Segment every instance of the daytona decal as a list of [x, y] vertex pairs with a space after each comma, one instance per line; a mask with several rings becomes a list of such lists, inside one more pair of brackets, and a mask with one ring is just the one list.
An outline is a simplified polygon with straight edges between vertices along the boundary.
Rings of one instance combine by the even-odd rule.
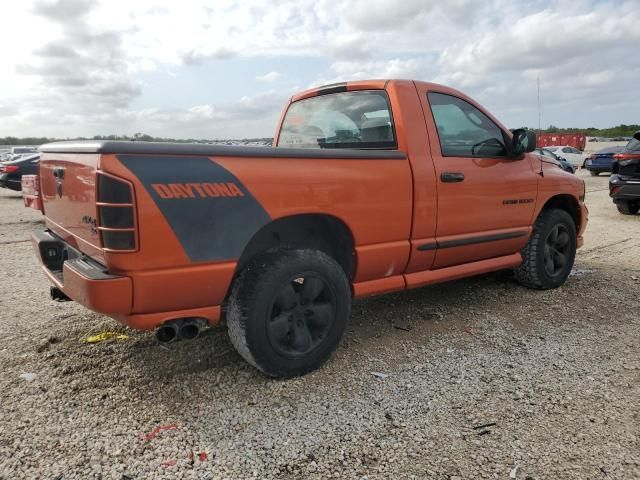
[[[188, 256], [192, 262], [232, 260], [239, 258], [244, 248], [256, 232], [272, 219], [246, 187], [233, 174], [210, 158], [201, 156], [141, 155], [129, 155], [121, 154], [117, 157], [140, 181], [170, 225]], [[142, 249], [145, 242], [154, 239], [141, 238]]]
[[244, 196], [244, 194], [236, 184], [232, 182], [226, 183], [198, 183], [178, 184], [174, 183], [168, 184], [152, 184], [151, 186], [162, 199], [177, 198], [194, 198], [198, 196], [202, 198], [210, 197], [214, 198], [221, 197], [227, 197]]

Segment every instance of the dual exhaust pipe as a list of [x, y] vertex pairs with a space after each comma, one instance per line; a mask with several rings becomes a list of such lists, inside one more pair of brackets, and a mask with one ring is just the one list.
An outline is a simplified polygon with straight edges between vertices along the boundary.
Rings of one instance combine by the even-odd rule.
[[198, 318], [186, 318], [188, 319], [173, 320], [163, 323], [156, 331], [156, 339], [161, 343], [171, 343], [180, 340], [191, 340], [197, 338], [201, 332], [207, 325], [206, 320]]

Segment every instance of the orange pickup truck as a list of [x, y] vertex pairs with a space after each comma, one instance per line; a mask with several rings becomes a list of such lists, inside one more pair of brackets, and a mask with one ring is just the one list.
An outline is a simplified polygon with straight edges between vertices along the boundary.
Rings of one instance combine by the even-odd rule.
[[530, 153], [535, 147], [535, 134], [526, 130], [509, 131], [478, 103], [458, 91], [440, 85], [406, 80], [372, 80], [329, 85], [293, 95], [283, 112], [272, 148], [133, 142], [61, 142], [42, 146], [39, 188], [47, 229], [33, 234], [33, 242], [56, 299], [71, 299], [136, 329], [155, 329], [160, 342], [196, 337], [202, 327], [225, 321], [233, 344], [246, 360], [269, 376], [286, 377], [302, 374], [320, 366], [334, 352], [347, 323], [353, 298], [407, 289], [502, 269], [513, 269], [517, 280], [530, 288], [545, 289], [561, 286], [569, 275], [587, 223], [584, 183], [549, 160]]

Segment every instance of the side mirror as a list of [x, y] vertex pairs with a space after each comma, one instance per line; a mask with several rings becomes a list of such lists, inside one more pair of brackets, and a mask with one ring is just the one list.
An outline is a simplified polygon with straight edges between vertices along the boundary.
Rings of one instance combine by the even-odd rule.
[[511, 150], [511, 155], [515, 157], [519, 157], [526, 152], [532, 152], [536, 147], [536, 135], [534, 131], [525, 129], [515, 129], [513, 132]]

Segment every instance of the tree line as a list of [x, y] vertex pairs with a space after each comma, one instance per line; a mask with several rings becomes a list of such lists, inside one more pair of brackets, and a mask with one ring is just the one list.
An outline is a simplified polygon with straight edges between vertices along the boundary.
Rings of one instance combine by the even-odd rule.
[[125, 135], [99, 135], [91, 137], [69, 137], [65, 138], [43, 137], [20, 137], [12, 136], [0, 137], [0, 145], [41, 145], [47, 143], [58, 141], [74, 141], [89, 140], [102, 141], [106, 140], [119, 141], [135, 141], [185, 143], [221, 143], [234, 141], [270, 143], [273, 139], [269, 137], [262, 138], [236, 139], [207, 139], [197, 138], [180, 139], [161, 137], [156, 137], [141, 133], [137, 133], [131, 136]]
[[560, 134], [567, 133], [584, 133], [588, 136], [597, 137], [606, 137], [610, 138], [621, 137], [631, 137], [636, 132], [640, 130], [640, 125], [636, 124], [626, 125], [625, 123], [614, 127], [600, 129], [592, 127], [588, 128], [561, 128], [551, 125], [546, 129], [541, 130], [542, 133], [556, 133]]
[[[65, 140], [94, 140], [99, 141], [104, 140], [127, 141], [148, 141], [182, 143], [221, 143], [233, 141], [271, 143], [272, 138], [268, 137], [260, 138], [238, 139], [209, 139], [197, 138], [180, 139], [161, 137], [156, 137], [142, 133], [136, 133], [132, 136], [124, 135], [99, 135], [91, 137], [56, 138], [50, 137], [18, 137], [12, 136], [0, 137], [0, 145], [40, 145], [56, 141]], [[599, 129], [594, 127], [584, 128], [562, 128], [552, 125], [545, 129], [541, 130], [542, 133], [584, 133], [588, 136], [593, 137], [631, 137], [635, 132], [640, 130], [640, 124], [634, 124], [630, 125], [623, 124], [613, 127]]]

